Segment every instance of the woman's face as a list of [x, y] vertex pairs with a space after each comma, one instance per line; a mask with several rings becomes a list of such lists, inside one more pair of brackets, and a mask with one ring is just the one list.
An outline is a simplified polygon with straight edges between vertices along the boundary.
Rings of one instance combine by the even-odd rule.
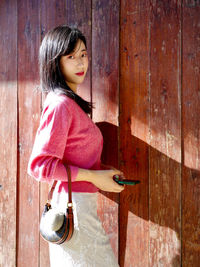
[[84, 80], [88, 67], [88, 60], [87, 51], [84, 43], [80, 40], [78, 40], [78, 41], [73, 52], [72, 51], [69, 55], [63, 56], [61, 57], [60, 62], [60, 68], [63, 75], [67, 84], [72, 90], [76, 90], [78, 84], [82, 83]]

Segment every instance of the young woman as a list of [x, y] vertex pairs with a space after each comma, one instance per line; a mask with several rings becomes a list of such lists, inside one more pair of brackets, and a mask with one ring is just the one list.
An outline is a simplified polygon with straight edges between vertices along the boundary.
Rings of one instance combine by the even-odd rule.
[[77, 86], [83, 82], [88, 68], [88, 58], [87, 53], [86, 40], [82, 33], [77, 29], [65, 26], [59, 26], [49, 31], [45, 36], [41, 44], [39, 56], [40, 67], [41, 87], [43, 91], [47, 92], [39, 127], [37, 132], [33, 149], [29, 162], [28, 169], [28, 173], [39, 181], [50, 182], [54, 180], [58, 180], [51, 204], [56, 206], [63, 212], [66, 208], [68, 187], [66, 166], [70, 166], [72, 182], [72, 198], [74, 206], [74, 214], [75, 228], [73, 236], [71, 240], [60, 245], [49, 244], [50, 252], [50, 261], [52, 267], [72, 266], [91, 267], [113, 267], [118, 266], [110, 245], [109, 240], [104, 231], [97, 215], [97, 195], [98, 189], [110, 192], [119, 193], [125, 188], [113, 181], [113, 175], [117, 174], [123, 175], [119, 170], [113, 169], [102, 169], [101, 162], [101, 157], [103, 142], [101, 132], [88, 115], [92, 109], [92, 105], [76, 94]]

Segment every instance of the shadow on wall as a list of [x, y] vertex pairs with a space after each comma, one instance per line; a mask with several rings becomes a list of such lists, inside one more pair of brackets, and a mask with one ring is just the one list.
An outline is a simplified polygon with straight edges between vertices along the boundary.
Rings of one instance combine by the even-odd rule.
[[[119, 235], [120, 267], [123, 267], [125, 262], [125, 254], [127, 258], [126, 247], [130, 249], [131, 241], [128, 239], [134, 239], [134, 235], [139, 248], [142, 243], [145, 239], [150, 241], [150, 245], [144, 244], [149, 251], [150, 256], [149, 260], [151, 263], [155, 253], [160, 255], [160, 264], [170, 264], [167, 266], [180, 266], [181, 262], [180, 242], [181, 222], [180, 214], [181, 202], [181, 176], [177, 183], [170, 174], [178, 170], [178, 174], [174, 175], [181, 175], [181, 164], [170, 158], [138, 138], [131, 136], [132, 144], [138, 147], [138, 153], [142, 153], [147, 150], [148, 159], [152, 154], [158, 158], [158, 161], [161, 165], [159, 169], [163, 173], [159, 173], [157, 166], [151, 166], [151, 172], [148, 171], [150, 167], [147, 163], [147, 170], [139, 170], [135, 176], [127, 178], [131, 179], [136, 179], [140, 178], [141, 182], [138, 186], [129, 186], [120, 194], [119, 217]], [[104, 147], [102, 155], [102, 162], [106, 164], [111, 165], [117, 168], [118, 156], [118, 127], [107, 122], [101, 122], [96, 124], [100, 129], [104, 138]], [[136, 237], [137, 233], [137, 225], [141, 222], [140, 218], [147, 224], [147, 228], [143, 230], [143, 235], [138, 235], [138, 237], [146, 237], [142, 242]], [[106, 197], [112, 200], [117, 201], [112, 193], [100, 192]], [[195, 170], [188, 169], [189, 172], [195, 173], [195, 176], [200, 176], [200, 173]], [[143, 159], [138, 155], [138, 166], [143, 165], [140, 161]], [[155, 184], [157, 180], [159, 184], [156, 186]], [[142, 177], [143, 172], [144, 173], [146, 177]], [[166, 177], [166, 180], [160, 181]], [[172, 243], [171, 248], [169, 243]], [[123, 172], [127, 175], [126, 171]], [[136, 177], [138, 174], [140, 177]], [[139, 230], [141, 231], [140, 225]]]

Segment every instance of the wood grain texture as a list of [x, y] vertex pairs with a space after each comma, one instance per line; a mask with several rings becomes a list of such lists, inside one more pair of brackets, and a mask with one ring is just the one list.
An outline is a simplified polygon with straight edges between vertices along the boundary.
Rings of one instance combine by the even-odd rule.
[[153, 1], [151, 8], [150, 35], [150, 109], [150, 132], [151, 136], [150, 143], [150, 194], [149, 198], [150, 204], [149, 210], [150, 228], [150, 259], [149, 266], [180, 266], [180, 253], [181, 246], [180, 242], [181, 234], [180, 224], [181, 218], [181, 158], [181, 111], [180, 104], [181, 94], [180, 90], [181, 86], [181, 70], [180, 59], [181, 43], [180, 26], [181, 20], [180, 1]]
[[182, 187], [182, 266], [185, 267], [190, 266], [195, 267], [199, 266], [200, 258], [200, 139], [200, 122], [199, 118], [200, 112], [200, 108], [199, 104], [200, 100], [200, 5], [199, 1], [183, 1], [183, 10], [182, 14], [183, 18], [182, 31], [182, 51], [183, 55], [182, 60], [182, 124], [183, 139], [182, 141], [183, 149], [183, 164]]
[[17, 1], [13, 0], [8, 1], [1, 1], [0, 8], [0, 23], [1, 27], [0, 34], [0, 53], [1, 57], [0, 72], [0, 163], [0, 211], [0, 266], [14, 267], [16, 263], [16, 217], [17, 199], [16, 195], [17, 191], [17, 52], [16, 54], [17, 46]]
[[148, 56], [149, 40], [149, 34], [148, 30], [149, 22], [149, 18], [148, 1], [121, 1], [120, 36], [120, 111], [119, 120], [120, 124], [119, 135], [120, 167], [128, 179], [139, 179], [142, 184], [134, 186], [126, 186], [126, 189], [120, 195], [120, 207], [119, 220], [120, 224], [119, 243], [119, 248], [120, 266], [148, 266], [148, 259], [149, 255], [148, 246], [149, 235], [148, 228], [148, 153], [149, 131], [149, 96], [148, 92], [149, 84], [149, 60]]
[[39, 17], [39, 1], [18, 0], [18, 90], [19, 134], [19, 164], [18, 168], [19, 176], [19, 189], [18, 187], [19, 202], [18, 219], [19, 217], [18, 234], [17, 266], [28, 266], [33, 267], [38, 266], [39, 260], [39, 230], [38, 226], [39, 220], [39, 184], [32, 178], [27, 175], [27, 166], [31, 151], [32, 151], [32, 146], [39, 120], [40, 112], [40, 95], [36, 90], [38, 83], [38, 59], [37, 61], [40, 36]]
[[[119, 59], [118, 53], [119, 23], [119, 1], [114, 0], [108, 1], [100, 1], [94, 0], [92, 7], [92, 100], [95, 104], [95, 108], [93, 111], [93, 120], [99, 123], [98, 125], [104, 137], [104, 149], [102, 159], [103, 163], [118, 168], [118, 144], [117, 140], [118, 114], [118, 71], [119, 67], [118, 63]], [[117, 258], [118, 256], [118, 196], [117, 194], [101, 192], [103, 194], [99, 194], [98, 205], [98, 213], [103, 223], [104, 228], [110, 239], [112, 247]]]
[[47, 30], [62, 23], [78, 27], [86, 35], [90, 60], [90, 66], [85, 82], [78, 88], [78, 93], [87, 100], [93, 100], [96, 107], [92, 115], [101, 130], [104, 137], [103, 162], [123, 170], [127, 178], [141, 180], [141, 184], [133, 187], [127, 187], [121, 195], [103, 193], [99, 194], [99, 213], [106, 231], [110, 238], [114, 253], [119, 257], [120, 267], [172, 266], [199, 267], [200, 253], [199, 239], [200, 235], [200, 184], [199, 147], [200, 125], [199, 121], [200, 75], [200, 56], [199, 52], [200, 42], [200, 1], [186, 0], [182, 1], [112, 0], [75, 1], [3, 0], [0, 3], [0, 53], [1, 57], [0, 74], [0, 162], [0, 266], [12, 266], [49, 267], [48, 244], [39, 237], [39, 221], [48, 190], [48, 184], [40, 184], [27, 175], [27, 166], [39, 121], [43, 99], [40, 94], [34, 90], [39, 83], [37, 58], [40, 42]]

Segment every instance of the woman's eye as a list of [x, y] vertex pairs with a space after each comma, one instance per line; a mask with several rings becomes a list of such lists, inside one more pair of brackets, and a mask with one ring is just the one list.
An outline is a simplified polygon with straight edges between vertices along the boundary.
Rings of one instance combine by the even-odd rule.
[[70, 59], [74, 59], [74, 56], [71, 55], [67, 57]]
[[87, 57], [87, 53], [83, 54], [82, 53], [82, 57]]

